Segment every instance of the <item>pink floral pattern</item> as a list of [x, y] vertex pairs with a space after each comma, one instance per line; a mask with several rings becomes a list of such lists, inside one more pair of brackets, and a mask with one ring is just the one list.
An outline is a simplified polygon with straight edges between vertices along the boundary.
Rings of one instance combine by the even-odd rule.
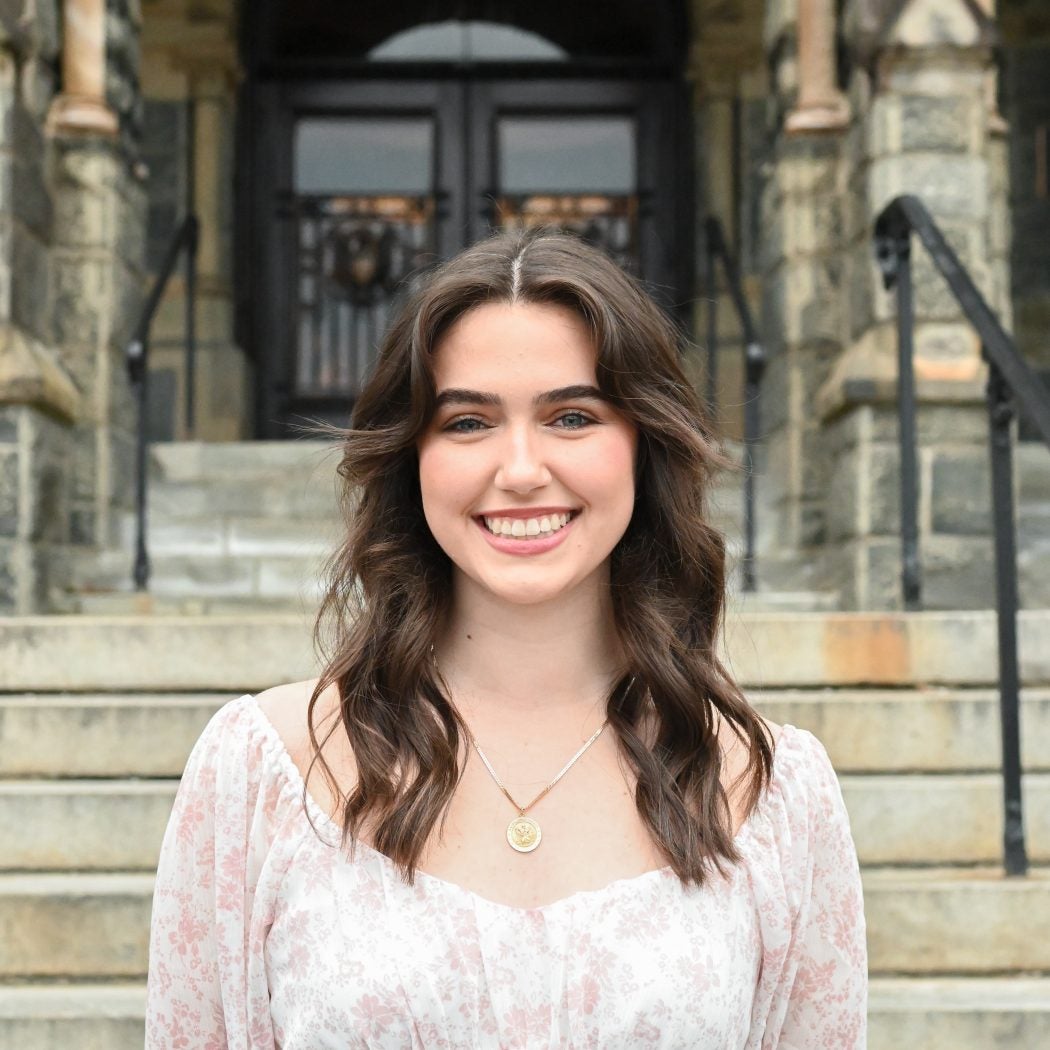
[[338, 828], [309, 798], [304, 809], [302, 778], [276, 731], [250, 695], [224, 705], [206, 728], [189, 759], [162, 849], [154, 896], [146, 1025], [146, 1050], [345, 1050], [350, 1047], [389, 1048], [685, 1048], [699, 1050], [859, 1050], [865, 1046], [866, 980], [865, 931], [858, 864], [838, 783], [822, 745], [808, 732], [786, 725], [778, 743], [771, 787], [737, 837], [743, 862], [702, 889], [684, 888], [668, 868], [623, 880], [539, 908], [523, 909], [497, 904], [435, 877], [420, 873], [413, 888], [403, 883], [389, 858], [362, 844], [351, 857], [338, 848]]

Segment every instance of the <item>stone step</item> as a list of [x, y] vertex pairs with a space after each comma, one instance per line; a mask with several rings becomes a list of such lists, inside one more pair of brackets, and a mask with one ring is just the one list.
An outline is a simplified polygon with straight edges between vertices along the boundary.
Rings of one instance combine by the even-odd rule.
[[306, 474], [275, 478], [229, 478], [216, 481], [184, 481], [156, 480], [150, 484], [148, 496], [149, 520], [151, 524], [212, 515], [224, 517], [266, 517], [283, 520], [296, 519], [304, 521], [340, 521], [336, 475], [332, 472], [317, 470]]
[[227, 694], [168, 695], [0, 696], [0, 734], [5, 744], [0, 750], [0, 777], [179, 777], [191, 748], [213, 713], [231, 697]]
[[[149, 595], [160, 604], [176, 602], [186, 609], [196, 603], [203, 605], [225, 603], [240, 610], [240, 615], [267, 611], [271, 606], [315, 609], [320, 594], [322, 554], [299, 556], [284, 554], [262, 555], [152, 553], [150, 559]], [[83, 611], [96, 597], [139, 596], [134, 590], [132, 557], [125, 551], [108, 550], [96, 557], [78, 557], [74, 567], [74, 596]]]
[[[65, 616], [0, 618], [0, 691], [235, 690], [239, 693], [312, 676], [315, 672], [309, 617], [248, 615], [237, 617], [103, 617]], [[983, 685], [997, 682], [996, 619], [991, 612], [865, 613], [828, 612], [752, 613], [735, 611], [728, 615], [723, 653], [737, 680], [748, 689], [797, 686], [909, 686], [914, 683]], [[1029, 685], [1050, 684], [1050, 610], [1028, 610], [1019, 617], [1022, 680]]]
[[[147, 538], [150, 557], [157, 559], [174, 555], [192, 555], [204, 558], [228, 557], [237, 558], [297, 558], [317, 563], [334, 549], [340, 526], [333, 520], [306, 522], [289, 518], [244, 515], [225, 517], [214, 514], [167, 520], [154, 518], [148, 525]], [[126, 519], [123, 546], [125, 550], [133, 550], [134, 521]]]
[[113, 871], [155, 871], [161, 844], [177, 788], [177, 781], [93, 780], [15, 781], [0, 781], [0, 870], [17, 871]]
[[868, 870], [863, 874], [870, 971], [882, 974], [990, 975], [1023, 972], [1050, 973], [1050, 939], [1033, 931], [1044, 929], [1050, 912], [1050, 868], [1033, 867], [1026, 878], [1005, 878], [999, 866], [984, 869]]
[[145, 976], [153, 876], [144, 874], [50, 874], [0, 874], [0, 979], [54, 977], [102, 979]]
[[208, 442], [199, 441], [156, 443], [150, 447], [151, 465], [155, 478], [177, 482], [204, 482], [222, 480], [238, 481], [248, 477], [281, 479], [311, 477], [316, 474], [334, 477], [340, 456], [339, 447], [335, 443], [317, 440], [292, 440], [288, 441]]
[[911, 978], [875, 977], [869, 984], [869, 1050], [1043, 1050], [1050, 1045], [1050, 977], [968, 978]]
[[[1050, 979], [1034, 977], [984, 978], [905, 978], [873, 977], [869, 987], [868, 1050], [1043, 1050], [1050, 1045]], [[79, 1050], [141, 1050], [144, 1039], [145, 983], [59, 984], [0, 986], [0, 1046], [20, 1050], [54, 1050], [57, 1046]]]
[[[864, 876], [870, 971], [879, 975], [987, 975], [1050, 971], [1050, 939], [1033, 933], [1050, 910], [1050, 870], [1036, 867], [1026, 879], [1005, 879], [997, 869], [868, 870]], [[0, 979], [64, 977], [72, 979], [142, 977], [146, 972], [152, 876], [132, 874], [49, 874], [0, 876]]]
[[[920, 690], [749, 690], [750, 701], [771, 720], [811, 730], [823, 741], [839, 773], [994, 772], [1000, 767], [998, 696], [993, 689], [938, 689]], [[228, 692], [199, 694], [57, 695], [0, 695], [0, 727], [5, 746], [0, 749], [0, 777], [174, 777], [180, 774], [192, 744], [218, 706], [242, 693], [232, 688]], [[1028, 772], [1050, 772], [1050, 689], [1025, 689], [1022, 701], [1022, 758]]]
[[[1001, 861], [1003, 853], [1003, 820], [1002, 777], [993, 774], [953, 775], [871, 776], [843, 774], [840, 781], [861, 865], [926, 865], [993, 864]], [[1050, 774], [1028, 774], [1022, 783], [1028, 857], [1035, 863], [1050, 863]]]
[[[97, 870], [154, 871], [177, 785], [176, 780], [0, 780], [0, 871]], [[843, 774], [840, 779], [861, 864], [870, 865], [996, 864], [1002, 856], [1002, 821], [1001, 778], [991, 774], [932, 776], [871, 776]], [[1027, 775], [1024, 787], [1028, 855], [1036, 863], [1050, 863], [1050, 775]]]
[[[996, 772], [1002, 765], [998, 692], [994, 689], [937, 687], [917, 689], [749, 689], [749, 699], [762, 714], [779, 724], [792, 724], [815, 733], [825, 745], [839, 773]], [[1050, 688], [1027, 688], [1022, 693], [1021, 715], [1022, 767], [1029, 772], [1050, 772]]]
[[144, 1022], [146, 995], [145, 982], [121, 983], [0, 985], [0, 1047], [19, 1050], [140, 1050], [144, 1042]]

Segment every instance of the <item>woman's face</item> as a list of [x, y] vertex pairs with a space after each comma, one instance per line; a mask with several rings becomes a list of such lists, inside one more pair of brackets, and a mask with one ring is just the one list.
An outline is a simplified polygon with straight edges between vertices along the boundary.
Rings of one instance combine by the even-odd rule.
[[423, 508], [430, 530], [464, 579], [506, 602], [521, 604], [542, 603], [607, 578], [609, 555], [626, 530], [634, 505], [635, 427], [602, 398], [596, 380], [596, 350], [587, 326], [571, 309], [551, 305], [491, 303], [474, 308], [460, 318], [439, 341], [434, 354], [437, 409], [418, 447]]

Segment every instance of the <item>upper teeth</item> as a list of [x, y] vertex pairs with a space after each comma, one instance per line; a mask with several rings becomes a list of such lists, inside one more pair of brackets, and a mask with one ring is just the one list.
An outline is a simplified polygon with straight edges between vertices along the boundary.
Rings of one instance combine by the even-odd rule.
[[483, 517], [488, 530], [497, 535], [517, 537], [536, 536], [542, 533], [551, 533], [565, 526], [571, 518], [570, 512], [526, 519], [517, 518]]

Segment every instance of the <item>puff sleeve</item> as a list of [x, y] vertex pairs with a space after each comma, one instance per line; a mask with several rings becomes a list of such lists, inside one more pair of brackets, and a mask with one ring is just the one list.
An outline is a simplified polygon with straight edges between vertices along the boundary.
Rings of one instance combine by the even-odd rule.
[[151, 924], [146, 1016], [146, 1050], [228, 1050], [273, 1050], [274, 1040], [270, 1022], [263, 953], [266, 932], [273, 919], [265, 888], [272, 859], [275, 817], [280, 793], [277, 785], [269, 785], [267, 744], [252, 728], [255, 723], [247, 706], [256, 702], [249, 696], [220, 708], [199, 738], [187, 763], [163, 841], [155, 886]]
[[866, 933], [859, 865], [839, 784], [823, 745], [809, 733], [800, 733], [806, 755], [805, 815], [799, 814], [797, 844], [803, 848], [795, 855], [805, 857], [798, 883], [800, 888], [799, 905], [782, 973], [787, 1004], [778, 1038], [768, 1044], [770, 1050], [863, 1050], [866, 1045], [867, 979]]

